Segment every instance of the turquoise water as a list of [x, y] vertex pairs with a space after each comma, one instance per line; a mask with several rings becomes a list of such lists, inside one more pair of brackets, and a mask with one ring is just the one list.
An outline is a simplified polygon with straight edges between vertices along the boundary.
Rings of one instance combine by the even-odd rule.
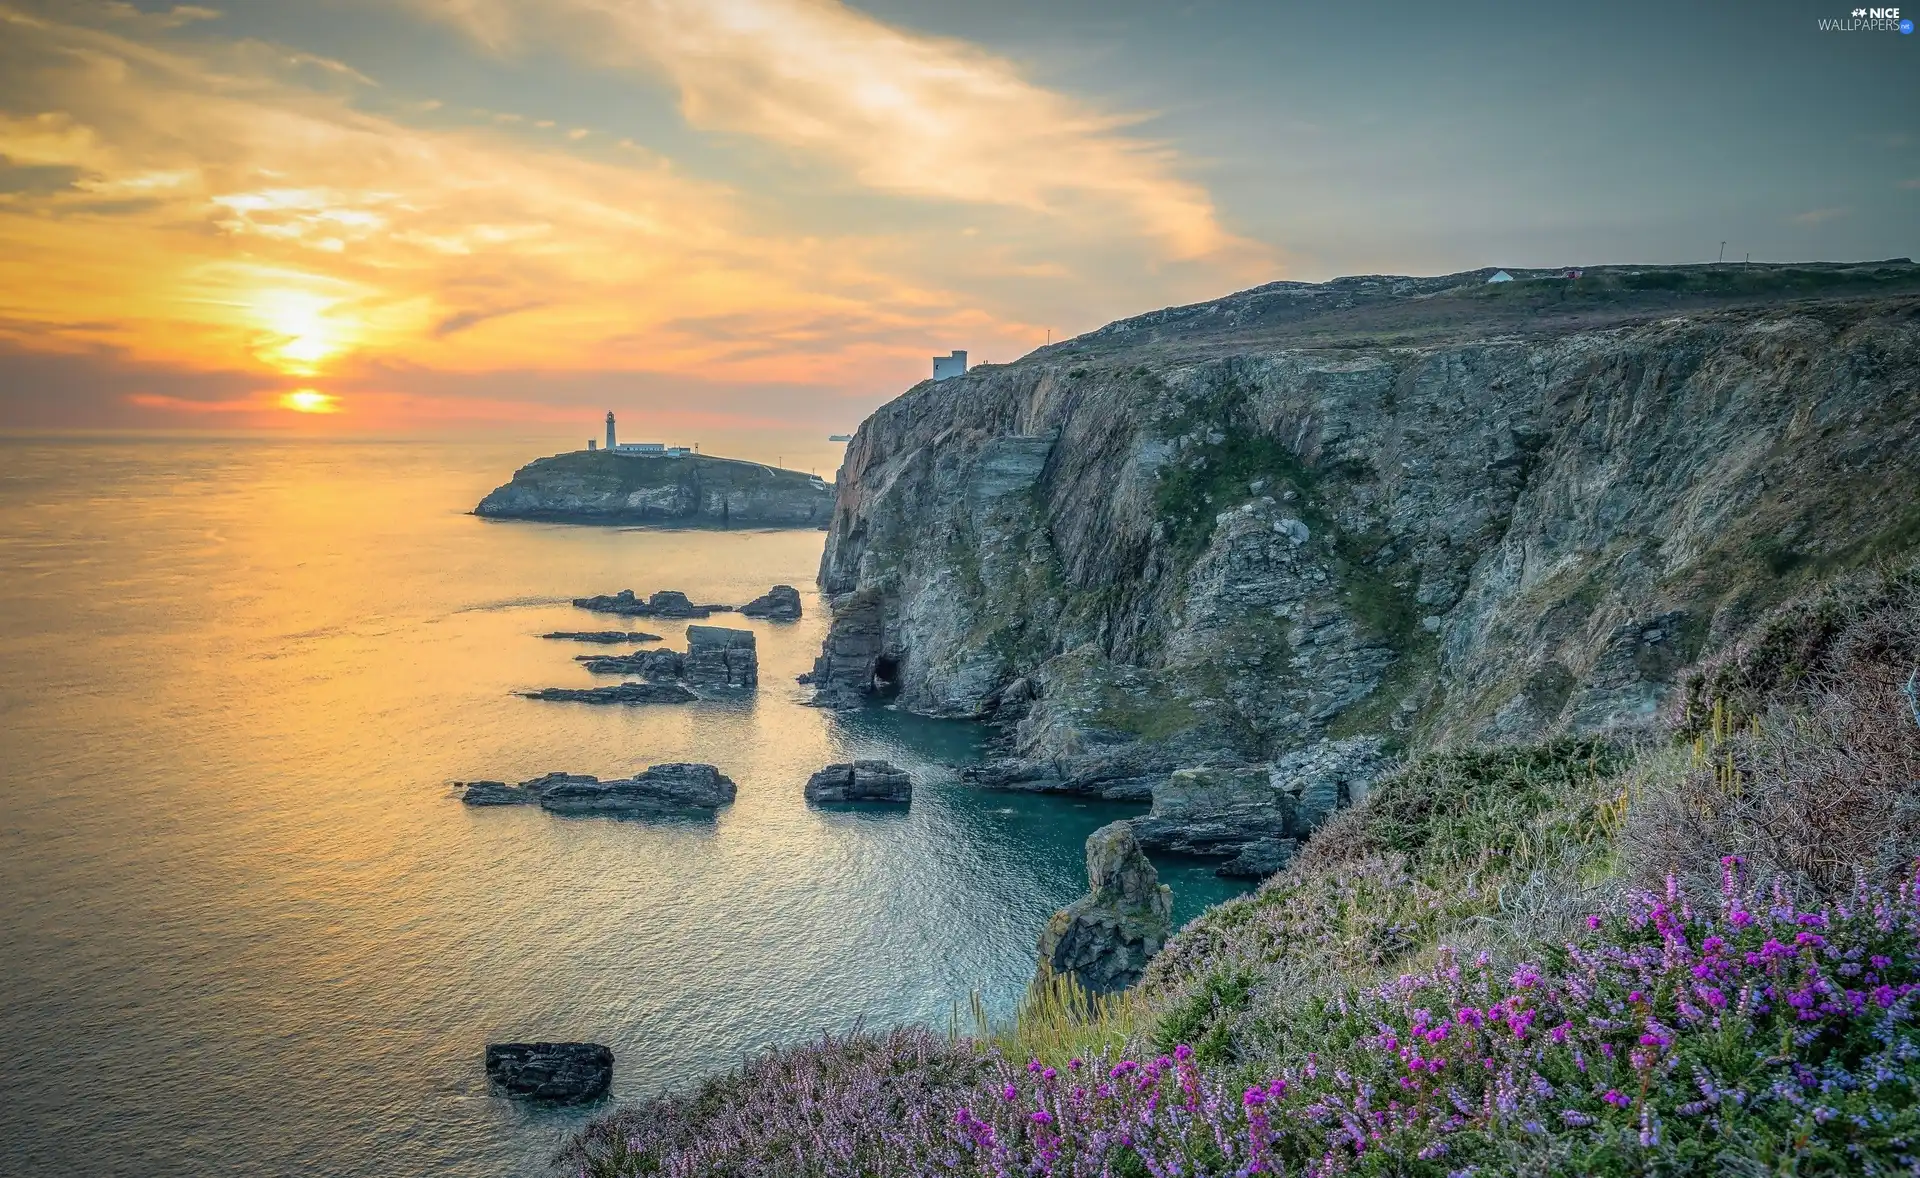
[[[592, 1038], [616, 1050], [616, 1096], [634, 1098], [688, 1082], [765, 1044], [837, 1029], [947, 1019], [974, 989], [1005, 1012], [1030, 972], [1035, 937], [1048, 914], [1083, 890], [1082, 839], [1128, 807], [963, 790], [949, 766], [978, 756], [979, 729], [876, 710], [846, 717], [806, 707], [793, 677], [810, 666], [826, 622], [812, 585], [822, 534], [657, 532], [479, 521], [464, 512], [532, 453], [484, 444], [0, 440], [0, 983], [0, 1172], [21, 1176], [534, 1174], [583, 1111], [536, 1111], [488, 1095], [479, 1061], [487, 1040]], [[759, 633], [763, 686], [752, 698], [679, 707], [610, 708], [525, 701], [514, 690], [593, 682], [570, 658], [590, 648], [538, 639], [545, 630], [613, 627], [566, 604], [575, 594], [677, 587], [699, 600], [742, 602], [780, 581], [801, 587], [808, 616], [792, 624], [733, 619]], [[460, 806], [451, 781], [567, 770], [613, 776], [672, 759], [714, 762], [739, 783], [739, 800], [708, 823], [653, 823]], [[884, 756], [915, 769], [923, 783], [908, 811], [808, 809], [799, 790], [813, 768], [853, 756]], [[1165, 865], [1182, 920], [1237, 889], [1195, 865]], [[683, 623], [641, 623], [681, 647]]]

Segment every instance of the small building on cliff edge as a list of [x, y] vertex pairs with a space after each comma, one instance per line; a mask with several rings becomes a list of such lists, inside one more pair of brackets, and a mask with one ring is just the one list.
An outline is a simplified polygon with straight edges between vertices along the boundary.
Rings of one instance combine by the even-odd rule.
[[934, 380], [938, 381], [965, 374], [968, 362], [968, 353], [964, 350], [953, 350], [949, 356], [936, 356], [932, 358]]

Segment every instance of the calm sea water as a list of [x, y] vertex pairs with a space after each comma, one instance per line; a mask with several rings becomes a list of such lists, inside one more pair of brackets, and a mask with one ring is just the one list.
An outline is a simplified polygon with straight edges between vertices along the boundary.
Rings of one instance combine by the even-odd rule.
[[[533, 1175], [584, 1112], [529, 1109], [488, 1095], [479, 1059], [487, 1040], [578, 1037], [615, 1048], [617, 1098], [683, 1085], [764, 1045], [834, 1029], [947, 1019], [973, 989], [1004, 1012], [1025, 982], [1045, 916], [1083, 890], [1082, 839], [1127, 809], [1092, 803], [968, 792], [946, 766], [978, 756], [978, 729], [873, 711], [849, 717], [807, 708], [793, 676], [810, 666], [826, 621], [812, 585], [822, 534], [664, 532], [479, 521], [464, 512], [532, 453], [510, 447], [419, 444], [0, 439], [0, 1171], [8, 1175]], [[536, 635], [614, 624], [566, 604], [577, 593], [680, 588], [699, 600], [742, 602], [778, 581], [801, 586], [808, 616], [797, 625], [735, 620], [759, 633], [763, 686], [751, 699], [679, 707], [601, 708], [521, 700], [515, 689], [591, 682], [570, 657], [589, 649]], [[449, 782], [566, 770], [614, 776], [675, 759], [714, 762], [739, 783], [739, 800], [711, 822], [656, 823], [463, 808]], [[924, 783], [907, 812], [809, 810], [799, 790], [813, 768], [855, 756], [885, 756], [920, 772]], [[1235, 890], [1196, 866], [1166, 865], [1182, 920]], [[641, 623], [681, 647], [683, 623]]]

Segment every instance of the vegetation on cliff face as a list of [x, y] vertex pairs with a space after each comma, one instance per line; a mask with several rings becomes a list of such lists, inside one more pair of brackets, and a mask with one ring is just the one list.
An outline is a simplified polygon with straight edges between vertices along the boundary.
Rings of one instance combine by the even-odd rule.
[[1336, 1175], [1772, 1173], [1908, 1174], [1920, 1157], [1920, 704], [1906, 694], [1920, 654], [1920, 563], [1825, 585], [1763, 618], [1750, 639], [1700, 667], [1659, 735], [1630, 745], [1590, 737], [1422, 754], [1319, 833], [1302, 856], [1254, 895], [1211, 909], [1174, 937], [1139, 989], [1116, 1005], [1056, 994], [1027, 1004], [1017, 1025], [970, 1037], [914, 1031], [830, 1041], [770, 1055], [687, 1096], [671, 1096], [614, 1115], [574, 1142], [563, 1159], [583, 1174]]

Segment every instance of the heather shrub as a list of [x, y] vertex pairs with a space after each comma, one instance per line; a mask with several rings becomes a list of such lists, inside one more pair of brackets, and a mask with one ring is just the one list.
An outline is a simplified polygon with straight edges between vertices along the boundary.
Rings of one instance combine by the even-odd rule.
[[1715, 904], [1697, 912], [1675, 882], [1661, 894], [1632, 896], [1620, 917], [1593, 916], [1586, 936], [1508, 970], [1442, 953], [1430, 971], [1318, 998], [1292, 1013], [1318, 1048], [1265, 1075], [1230, 1081], [1205, 1069], [1185, 1045], [1153, 1060], [1072, 1060], [1067, 1069], [996, 1062], [996, 1083], [954, 1115], [964, 1149], [957, 1162], [929, 1157], [926, 1172], [1069, 1175], [1369, 1175], [1757, 1173], [1912, 1174], [1920, 1164], [1920, 1041], [1913, 1014], [1920, 990], [1920, 884], [1890, 892], [1861, 886], [1844, 901], [1809, 910], [1797, 906], [1783, 883], [1761, 895], [1731, 857]]
[[1587, 876], [1604, 880], [1618, 808], [1614, 774], [1625, 754], [1596, 740], [1561, 740], [1542, 745], [1454, 750], [1426, 754], [1374, 787], [1365, 804], [1334, 816], [1286, 871], [1266, 882], [1256, 894], [1216, 906], [1181, 930], [1150, 965], [1140, 992], [1160, 1021], [1152, 1041], [1193, 1043], [1208, 1063], [1278, 1059], [1299, 1046], [1282, 1016], [1290, 1005], [1418, 960], [1445, 939], [1502, 954], [1540, 937], [1560, 937], [1586, 910]]
[[641, 1175], [693, 1178], [917, 1174], [946, 1141], [956, 1093], [968, 1092], [991, 1073], [991, 1059], [972, 1041], [905, 1027], [882, 1034], [829, 1035], [803, 1046], [771, 1049], [734, 1071], [709, 1078], [691, 1092], [670, 1094], [628, 1105], [591, 1125], [555, 1159], [569, 1171], [590, 1178]]

